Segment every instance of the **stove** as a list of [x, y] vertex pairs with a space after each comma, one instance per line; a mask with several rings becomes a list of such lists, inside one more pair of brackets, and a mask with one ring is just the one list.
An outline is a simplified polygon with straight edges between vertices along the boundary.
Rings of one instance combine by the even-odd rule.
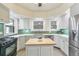
[[0, 38], [0, 56], [9, 56], [16, 55], [17, 49], [17, 38], [11, 37], [2, 37], [4, 38]]
[[0, 46], [4, 46], [8, 44], [9, 44], [15, 40], [13, 37], [3, 37], [5, 38], [0, 38]]

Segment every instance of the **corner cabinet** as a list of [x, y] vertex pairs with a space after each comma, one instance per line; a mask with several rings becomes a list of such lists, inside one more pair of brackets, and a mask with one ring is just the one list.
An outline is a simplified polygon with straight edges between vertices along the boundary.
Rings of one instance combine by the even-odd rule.
[[58, 36], [54, 35], [54, 39], [56, 43], [57, 44], [53, 46], [60, 48], [61, 46], [61, 40], [60, 36]]
[[66, 37], [55, 35], [54, 34], [54, 39], [56, 42], [55, 48], [56, 47], [57, 47], [61, 49], [68, 57], [69, 53], [69, 39]]
[[44, 26], [45, 28], [45, 21], [43, 19], [37, 18], [39, 19], [32, 20], [31, 25], [31, 30], [34, 31], [44, 31], [45, 30]]

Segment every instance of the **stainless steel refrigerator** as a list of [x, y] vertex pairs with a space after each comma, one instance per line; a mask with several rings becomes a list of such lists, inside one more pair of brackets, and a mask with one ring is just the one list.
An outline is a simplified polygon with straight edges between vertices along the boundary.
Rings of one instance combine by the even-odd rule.
[[79, 56], [79, 18], [78, 14], [76, 18], [76, 16], [71, 17], [69, 20], [69, 56]]

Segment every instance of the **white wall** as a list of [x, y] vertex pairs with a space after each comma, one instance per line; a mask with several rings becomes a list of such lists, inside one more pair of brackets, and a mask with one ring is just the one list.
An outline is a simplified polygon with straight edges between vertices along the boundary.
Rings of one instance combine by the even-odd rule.
[[3, 19], [3, 21], [7, 22], [9, 18], [9, 9], [5, 6], [0, 3], [0, 19]]

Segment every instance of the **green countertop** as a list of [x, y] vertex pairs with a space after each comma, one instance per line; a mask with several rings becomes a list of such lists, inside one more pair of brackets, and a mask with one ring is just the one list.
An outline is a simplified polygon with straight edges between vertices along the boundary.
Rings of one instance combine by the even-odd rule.
[[[62, 30], [65, 32], [61, 33], [59, 30], [59, 32], [55, 31], [49, 32], [49, 31], [41, 34], [46, 35], [56, 35], [66, 37], [68, 38], [69, 36], [68, 30]], [[40, 33], [34, 33], [29, 29], [22, 29], [18, 30], [18, 35], [16, 36], [26, 36], [38, 34]]]
[[[11, 37], [18, 37], [29, 36], [36, 35], [34, 34], [30, 33], [32, 34], [18, 34]], [[45, 35], [50, 35], [61, 36], [66, 38], [70, 38], [69, 37], [68, 35], [60, 34], [42, 34]]]

